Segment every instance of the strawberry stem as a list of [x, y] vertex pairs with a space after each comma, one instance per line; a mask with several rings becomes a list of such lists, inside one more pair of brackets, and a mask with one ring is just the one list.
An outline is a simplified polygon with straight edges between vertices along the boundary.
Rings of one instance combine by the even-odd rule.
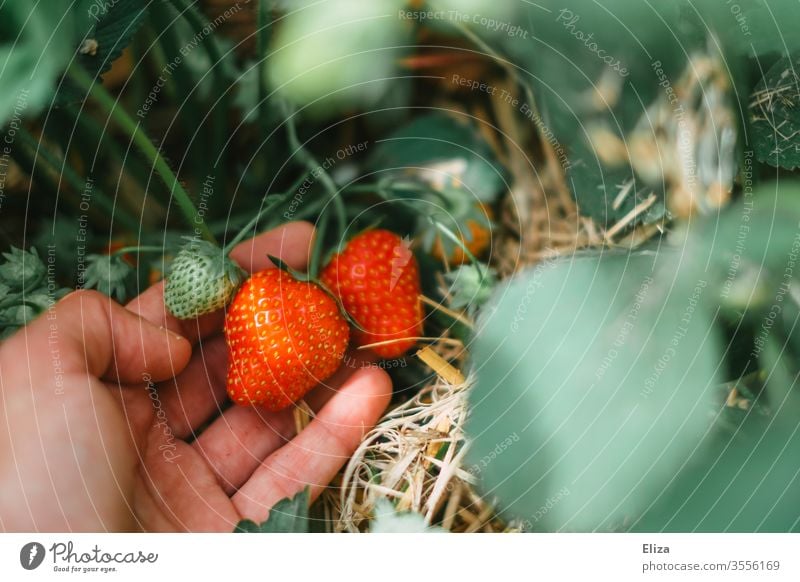
[[337, 218], [339, 231], [338, 236], [340, 237], [345, 233], [347, 223], [344, 203], [339, 195], [339, 190], [327, 171], [304, 146], [300, 141], [298, 137], [294, 118], [295, 114], [286, 107], [286, 119], [287, 135], [290, 145], [300, 160], [313, 175], [317, 175], [323, 186], [328, 192], [333, 203]]
[[[266, 199], [268, 201], [264, 207], [243, 227], [239, 231], [230, 242], [226, 243], [223, 249], [223, 253], [226, 257], [238, 243], [250, 234], [256, 236], [256, 226], [266, 213], [272, 210], [285, 201], [288, 197], [292, 196], [301, 185], [306, 178], [306, 176], [302, 174], [286, 192], [268, 195]], [[302, 213], [298, 212], [296, 219], [302, 218]]]
[[300, 272], [292, 268], [284, 261], [278, 257], [267, 253], [267, 256], [274, 265], [279, 269], [291, 275], [295, 279], [304, 282], [314, 282], [309, 275]]
[[317, 279], [319, 274], [321, 260], [325, 243], [325, 237], [328, 225], [328, 214], [323, 214], [319, 219], [315, 235], [315, 240], [310, 259], [309, 270], [309, 274], [313, 279]]
[[104, 87], [76, 64], [72, 63], [66, 73], [72, 81], [86, 92], [117, 125], [121, 129], [126, 133], [148, 159], [165, 184], [169, 188], [185, 218], [192, 226], [197, 228], [202, 236], [210, 242], [216, 244], [216, 240], [202, 218], [198, 216], [197, 210], [190, 197], [159, 151], [140, 127], [140, 123], [133, 120]]
[[164, 248], [160, 246], [146, 245], [144, 246], [126, 246], [116, 250], [109, 254], [110, 257], [115, 257], [130, 253], [137, 253], [135, 254], [154, 252], [164, 252]]
[[255, 236], [255, 229], [259, 221], [266, 213], [274, 208], [283, 201], [283, 195], [279, 195], [273, 200], [271, 200], [266, 204], [263, 207], [237, 234], [234, 238], [227, 242], [223, 249], [223, 255], [227, 256], [235, 247], [251, 233]]

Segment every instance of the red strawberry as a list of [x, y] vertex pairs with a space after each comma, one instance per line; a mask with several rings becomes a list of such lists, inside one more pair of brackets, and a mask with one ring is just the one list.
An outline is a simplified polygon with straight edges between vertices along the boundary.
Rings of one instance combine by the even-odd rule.
[[272, 411], [283, 409], [300, 399], [313, 387], [329, 378], [340, 366], [349, 338], [349, 329], [346, 321], [339, 311], [336, 301], [316, 284], [299, 281], [286, 272], [276, 268], [259, 272], [251, 276], [242, 286], [228, 308], [225, 324], [225, 332], [230, 354], [227, 384], [228, 393], [235, 403], [245, 405], [251, 404], [262, 405]]
[[423, 315], [420, 299], [420, 276], [417, 261], [410, 249], [408, 241], [389, 231], [377, 229], [364, 232], [353, 238], [322, 272], [321, 280], [341, 301], [345, 309], [357, 324], [353, 332], [353, 338], [356, 345], [360, 346], [390, 340], [400, 340], [392, 343], [374, 347], [373, 351], [384, 358], [399, 357], [415, 344], [414, 337], [421, 335]]

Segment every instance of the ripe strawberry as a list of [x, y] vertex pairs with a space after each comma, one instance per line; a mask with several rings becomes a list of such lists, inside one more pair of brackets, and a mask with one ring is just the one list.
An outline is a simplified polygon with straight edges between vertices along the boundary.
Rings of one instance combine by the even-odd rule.
[[349, 329], [346, 321], [339, 311], [336, 301], [316, 284], [299, 281], [286, 272], [276, 268], [256, 273], [245, 282], [228, 308], [225, 325], [225, 333], [230, 353], [227, 384], [228, 393], [235, 403], [262, 405], [273, 411], [285, 408], [304, 396], [311, 388], [327, 379], [339, 368], [349, 340]]
[[242, 270], [223, 253], [222, 249], [206, 241], [192, 239], [177, 254], [170, 267], [164, 290], [165, 305], [172, 314], [179, 319], [189, 319], [221, 309], [231, 299], [242, 279]]
[[408, 247], [408, 242], [392, 232], [376, 229], [359, 234], [348, 243], [343, 252], [336, 256], [322, 272], [321, 280], [340, 300], [345, 309], [357, 324], [353, 334], [355, 344], [359, 346], [390, 340], [401, 340], [392, 343], [374, 347], [373, 351], [384, 358], [399, 357], [416, 343], [413, 338], [421, 334], [423, 316], [420, 298], [420, 280], [419, 269], [416, 259]]

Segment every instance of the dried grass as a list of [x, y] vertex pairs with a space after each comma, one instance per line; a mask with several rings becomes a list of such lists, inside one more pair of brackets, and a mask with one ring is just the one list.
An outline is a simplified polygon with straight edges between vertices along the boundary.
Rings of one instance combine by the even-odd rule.
[[422, 357], [441, 367], [442, 374], [463, 380], [459, 383], [450, 383], [441, 377], [418, 393], [415, 397], [391, 410], [365, 438], [344, 471], [337, 492], [328, 490], [326, 499], [336, 517], [334, 530], [342, 532], [357, 532], [365, 529], [378, 499], [387, 498], [394, 500], [399, 511], [414, 511], [422, 514], [428, 524], [437, 523], [451, 532], [503, 531], [505, 527], [488, 504], [474, 491], [472, 475], [461, 466], [467, 449], [463, 430], [467, 411], [466, 396], [471, 380], [453, 374], [454, 368], [429, 348], [425, 348]]

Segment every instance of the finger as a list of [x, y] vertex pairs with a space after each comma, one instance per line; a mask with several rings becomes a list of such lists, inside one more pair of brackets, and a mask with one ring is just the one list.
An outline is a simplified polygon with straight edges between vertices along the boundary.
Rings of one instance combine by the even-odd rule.
[[[193, 445], [204, 458], [215, 473], [221, 487], [230, 495], [246, 482], [266, 457], [291, 440], [296, 434], [296, 425], [294, 419], [294, 406], [274, 414], [259, 407], [233, 406], [199, 435]], [[319, 411], [346, 383], [357, 370], [370, 363], [362, 357], [347, 357], [346, 362], [333, 377], [309, 393], [304, 399], [314, 413]]]
[[226, 398], [227, 344], [223, 335], [216, 335], [199, 342], [186, 369], [177, 376], [159, 386], [159, 393], [171, 428], [178, 438], [185, 439], [195, 430], [219, 413]]
[[191, 346], [185, 338], [156, 326], [127, 310], [98, 291], [77, 291], [62, 299], [44, 316], [37, 319], [8, 341], [7, 346], [9, 351], [29, 354], [51, 354], [55, 366], [41, 371], [53, 374], [84, 373], [124, 383], [141, 383], [148, 380], [159, 381], [173, 376], [183, 370], [190, 358]]
[[224, 312], [220, 310], [192, 320], [180, 320], [174, 317], [166, 308], [163, 297], [164, 289], [164, 280], [153, 285], [140, 295], [128, 303], [125, 307], [156, 325], [166, 328], [185, 337], [193, 344], [202, 338], [219, 331], [222, 327], [224, 319]]
[[289, 266], [298, 270], [304, 270], [308, 264], [310, 251], [314, 234], [314, 226], [310, 223], [303, 221], [288, 223], [240, 244], [230, 253], [230, 257], [249, 272], [255, 272], [274, 266], [267, 255], [272, 255], [281, 259]]
[[310, 425], [293, 440], [267, 458], [232, 498], [235, 506], [243, 517], [258, 520], [265, 519], [271, 507], [281, 499], [292, 496], [310, 485], [312, 499], [316, 497], [332, 479], [357, 447], [366, 432], [372, 428], [388, 404], [391, 393], [391, 382], [386, 372], [377, 368], [365, 368], [358, 371], [324, 407]]
[[[295, 222], [286, 224], [238, 245], [230, 254], [231, 258], [246, 270], [251, 272], [268, 268], [272, 265], [266, 255], [277, 256], [295, 268], [301, 269], [305, 267], [314, 230], [313, 226], [306, 222]], [[127, 308], [155, 324], [170, 329], [194, 342], [220, 330], [224, 319], [223, 310], [192, 320], [180, 320], [171, 315], [165, 307], [163, 297], [163, 281], [147, 290], [129, 303]]]
[[155, 423], [148, 436], [147, 456], [139, 476], [142, 482], [134, 500], [135, 506], [142, 525], [147, 529], [157, 529], [161, 531], [202, 531], [207, 532], [232, 531], [238, 521], [239, 517], [230, 500], [219, 487], [214, 476], [204, 462], [188, 444], [175, 438]]

